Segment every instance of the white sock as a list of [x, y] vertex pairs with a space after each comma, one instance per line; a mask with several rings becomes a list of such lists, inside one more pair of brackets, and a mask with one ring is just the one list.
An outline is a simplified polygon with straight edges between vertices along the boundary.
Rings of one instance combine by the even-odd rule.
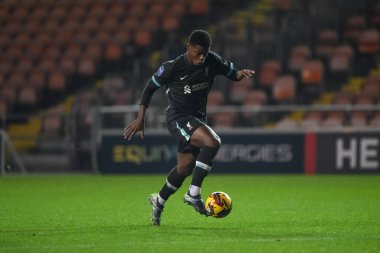
[[196, 196], [201, 194], [201, 187], [195, 186], [194, 185], [190, 185], [189, 190], [189, 194], [192, 196]]
[[157, 200], [161, 205], [165, 205], [163, 204], [167, 201], [165, 200], [158, 194], [157, 196]]

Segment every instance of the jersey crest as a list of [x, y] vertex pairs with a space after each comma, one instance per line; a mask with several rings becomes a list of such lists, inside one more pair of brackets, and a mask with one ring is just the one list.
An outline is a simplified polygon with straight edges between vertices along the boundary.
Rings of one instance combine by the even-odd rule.
[[159, 77], [163, 74], [164, 70], [164, 65], [161, 65], [155, 74], [155, 75]]

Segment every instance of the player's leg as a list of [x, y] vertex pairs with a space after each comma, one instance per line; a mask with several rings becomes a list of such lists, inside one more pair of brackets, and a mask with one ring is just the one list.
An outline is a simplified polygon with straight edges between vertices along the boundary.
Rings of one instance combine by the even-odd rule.
[[177, 157], [178, 163], [177, 161], [177, 166], [170, 171], [166, 179], [166, 181], [158, 195], [158, 199], [159, 203], [163, 205], [168, 198], [178, 190], [187, 176], [191, 175], [195, 165], [195, 161], [196, 157], [190, 152], [184, 153], [178, 153]]
[[195, 168], [192, 179], [191, 184], [187, 193], [184, 198], [185, 202], [194, 206], [195, 209], [202, 214], [208, 215], [203, 202], [201, 198], [201, 187], [204, 179], [208, 174], [212, 167], [213, 161], [216, 155], [221, 144], [220, 138], [211, 128], [206, 125], [203, 125], [195, 130], [190, 139], [190, 144], [197, 147], [202, 148], [196, 160]]
[[190, 175], [194, 169], [196, 156], [190, 152], [186, 152], [182, 153], [178, 153], [177, 157], [178, 161], [177, 166], [172, 169], [167, 176], [166, 181], [159, 193], [151, 194], [149, 198], [150, 202], [152, 206], [152, 221], [154, 225], [160, 225], [161, 218], [161, 214], [163, 210], [165, 203], [171, 195], [175, 193], [181, 186], [186, 177]]

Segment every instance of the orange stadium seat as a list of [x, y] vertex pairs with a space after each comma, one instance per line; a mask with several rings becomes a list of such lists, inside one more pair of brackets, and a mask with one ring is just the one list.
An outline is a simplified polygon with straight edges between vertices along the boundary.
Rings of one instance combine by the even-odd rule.
[[67, 75], [73, 75], [76, 70], [76, 60], [69, 58], [63, 57], [58, 61], [57, 65], [57, 69], [61, 71]]
[[318, 60], [310, 60], [305, 63], [302, 67], [301, 77], [301, 81], [303, 84], [310, 85], [320, 85], [323, 83], [324, 77], [324, 68], [322, 62]]
[[186, 12], [186, 7], [184, 2], [180, 1], [171, 1], [169, 4], [168, 12], [173, 15], [175, 15], [179, 17], [182, 17]]
[[11, 72], [8, 79], [8, 84], [12, 86], [13, 87], [18, 87], [22, 86], [26, 84], [26, 79], [24, 74], [23, 73], [14, 71], [15, 72]]
[[42, 90], [46, 83], [45, 73], [39, 70], [34, 69], [32, 71], [28, 77], [27, 81], [29, 85], [34, 87], [38, 89], [40, 91]]
[[122, 56], [122, 50], [120, 46], [116, 44], [107, 44], [105, 50], [105, 60], [108, 61], [117, 61], [121, 60]]
[[0, 88], [0, 96], [2, 99], [2, 100], [6, 101], [7, 105], [8, 108], [12, 106], [13, 106], [14, 102], [15, 104], [17, 94], [16, 87], [14, 87], [9, 84], [6, 84], [1, 87]]
[[194, 15], [208, 15], [209, 11], [209, 4], [208, 0], [194, 0], [187, 3], [189, 4], [188, 8], [189, 12], [189, 14]]
[[369, 122], [369, 126], [374, 127], [380, 127], [380, 111], [375, 111], [372, 117]]
[[344, 35], [348, 40], [351, 44], [357, 43], [356, 42], [361, 32], [365, 30], [366, 28], [366, 22], [364, 17], [360, 16], [352, 16], [347, 19], [345, 28], [344, 33]]
[[112, 42], [113, 42], [120, 45], [124, 45], [130, 42], [132, 38], [130, 32], [122, 30], [118, 30], [120, 31], [116, 31], [114, 35], [112, 37]]
[[222, 91], [217, 90], [215, 91], [210, 91], [209, 95], [208, 96], [208, 106], [214, 106], [223, 105], [225, 101], [225, 97]]
[[367, 113], [364, 111], [354, 111], [353, 113], [352, 111], [350, 122], [351, 126], [358, 127], [362, 127], [367, 125], [368, 121], [367, 117]]
[[30, 60], [26, 58], [22, 58], [17, 64], [15, 67], [15, 70], [26, 75], [30, 73], [33, 67], [33, 62]]
[[338, 127], [342, 127], [344, 124], [344, 116], [343, 112], [330, 112], [326, 115], [328, 116], [322, 121], [322, 127], [333, 128]]
[[377, 30], [371, 29], [373, 30], [366, 30], [360, 33], [358, 40], [359, 44], [358, 49], [359, 52], [366, 54], [375, 54], [379, 52], [380, 50], [380, 34]]
[[339, 105], [348, 105], [352, 103], [353, 101], [353, 95], [349, 92], [340, 92], [336, 94], [332, 102], [332, 104]]
[[178, 17], [174, 15], [165, 15], [163, 18], [162, 23], [162, 27], [163, 31], [167, 32], [178, 29], [180, 26], [180, 21]]
[[136, 32], [134, 36], [134, 40], [137, 45], [143, 47], [150, 45], [152, 38], [152, 36], [150, 32], [146, 30], [140, 30]]
[[146, 14], [153, 16], [158, 17], [158, 18], [164, 15], [166, 8], [165, 4], [162, 2], [156, 1], [158, 2], [151, 2], [153, 3], [149, 5], [148, 13]]
[[243, 79], [242, 81], [238, 82], [234, 82], [231, 88], [231, 90], [229, 94], [229, 101], [235, 104], [242, 104], [252, 88], [253, 88], [253, 79]]
[[78, 65], [78, 74], [82, 75], [83, 76], [88, 76], [86, 77], [93, 76], [96, 72], [96, 64], [94, 59], [90, 58], [82, 58], [84, 59], [80, 59]]
[[324, 30], [326, 31], [321, 31], [318, 35], [318, 40], [315, 49], [316, 56], [321, 57], [321, 58], [328, 57], [331, 55], [335, 48], [338, 44], [338, 33], [332, 30]]
[[127, 15], [126, 12], [126, 6], [124, 2], [114, 2], [116, 3], [111, 3], [111, 4], [108, 10], [109, 13], [112, 13], [112, 16], [118, 19], [119, 19]]
[[264, 62], [258, 74], [258, 77], [260, 86], [265, 87], [271, 87], [278, 76], [281, 72], [281, 65], [279, 61], [275, 60], [269, 60]]
[[236, 121], [236, 113], [229, 112], [226, 112], [222, 113], [216, 113], [212, 116], [213, 126], [223, 128], [228, 128], [233, 127]]
[[299, 73], [306, 62], [311, 56], [311, 49], [305, 46], [297, 46], [292, 48], [290, 55], [288, 59], [288, 70], [292, 72], [293, 73]]
[[291, 75], [283, 75], [285, 76], [280, 76], [274, 83], [272, 96], [274, 100], [278, 103], [293, 103], [296, 97], [296, 79]]
[[35, 109], [37, 105], [37, 100], [38, 100], [37, 96], [37, 92], [35, 88], [32, 86], [25, 86], [20, 88], [18, 98], [18, 103], [23, 106], [34, 107], [29, 109]]
[[63, 72], [59, 71], [53, 71], [48, 75], [47, 87], [49, 91], [58, 92], [64, 92], [66, 87], [66, 80], [65, 75]]
[[54, 60], [50, 58], [42, 58], [37, 66], [37, 68], [45, 73], [48, 73], [52, 71], [56, 68], [56, 64]]
[[87, 12], [85, 6], [79, 4], [75, 4], [69, 11], [69, 15], [67, 19], [66, 19], [67, 21], [72, 20], [77, 20], [81, 19], [86, 16]]
[[319, 128], [321, 124], [323, 118], [323, 114], [324, 113], [315, 111], [315, 112], [307, 112], [300, 124], [301, 127], [307, 129], [315, 128]]
[[105, 4], [98, 3], [94, 3], [91, 5], [90, 6], [86, 16], [89, 17], [94, 18], [98, 20], [101, 20], [105, 18], [106, 15], [107, 17], [107, 8]]

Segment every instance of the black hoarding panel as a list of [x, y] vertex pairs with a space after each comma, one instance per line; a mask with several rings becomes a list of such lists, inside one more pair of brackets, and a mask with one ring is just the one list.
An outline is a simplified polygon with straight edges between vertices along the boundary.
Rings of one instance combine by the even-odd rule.
[[[221, 172], [226, 173], [242, 172], [247, 173], [255, 172], [264, 173], [284, 173], [295, 172], [302, 173], [304, 164], [303, 153], [304, 144], [303, 134], [221, 134], [222, 145], [215, 160], [213, 173]], [[99, 170], [104, 173], [166, 173], [176, 165], [177, 153], [177, 146], [174, 138], [168, 135], [147, 135], [144, 139], [134, 138], [128, 142], [119, 136], [104, 136], [102, 142], [101, 150], [99, 154]]]
[[317, 173], [376, 173], [380, 172], [380, 133], [375, 133], [321, 133], [317, 135], [316, 162], [316, 169]]

